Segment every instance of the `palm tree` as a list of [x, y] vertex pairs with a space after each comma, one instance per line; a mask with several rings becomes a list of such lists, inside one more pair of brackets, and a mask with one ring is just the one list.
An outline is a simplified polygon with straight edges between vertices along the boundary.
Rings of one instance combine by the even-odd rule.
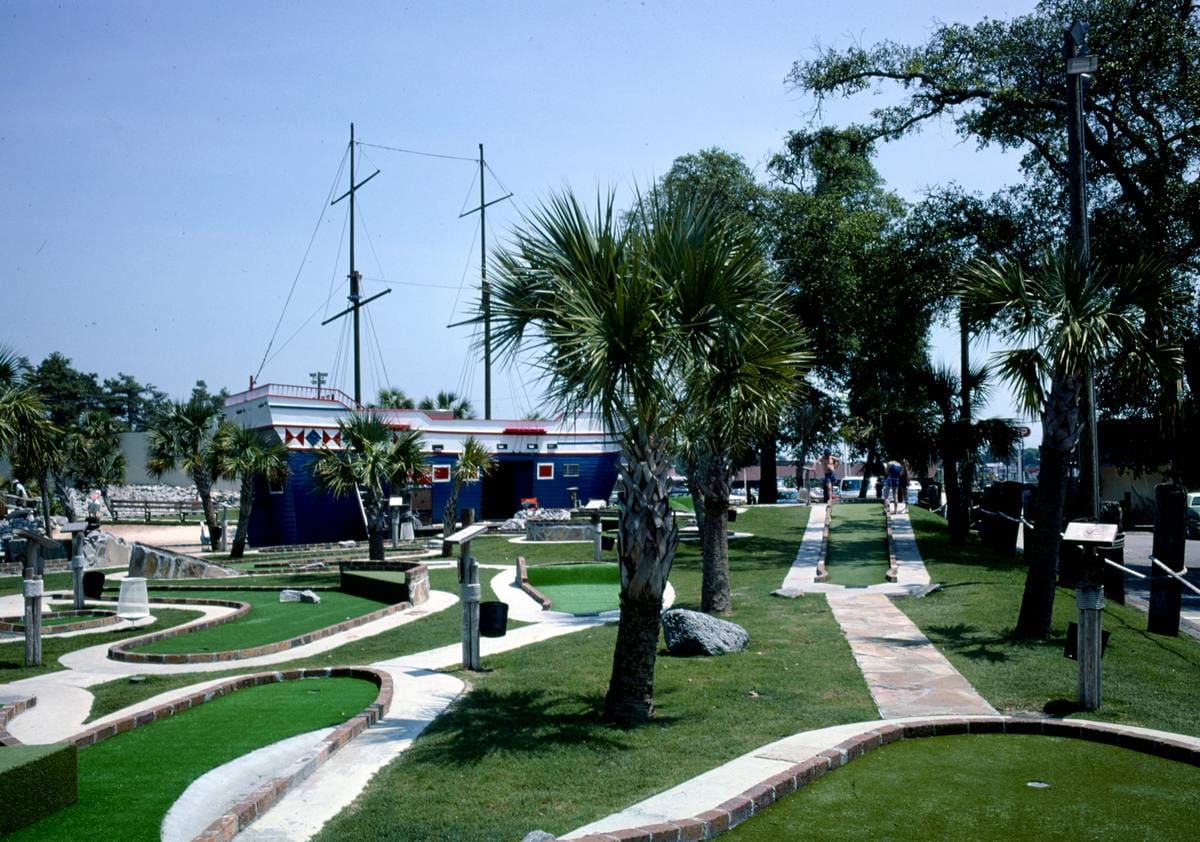
[[[496, 462], [481, 441], [471, 436], [463, 442], [462, 449], [454, 465], [451, 475], [452, 484], [443, 512], [443, 538], [453, 533], [456, 522], [455, 514], [458, 496], [463, 483], [477, 482], [490, 472]], [[450, 544], [443, 543], [442, 554], [448, 557], [451, 553]]]
[[412, 399], [407, 396], [403, 390], [392, 387], [379, 388], [375, 403], [372, 405], [377, 408], [414, 409], [415, 405]]
[[701, 611], [727, 615], [732, 609], [727, 535], [728, 511], [736, 457], [744, 456], [769, 433], [788, 404], [798, 395], [809, 356], [803, 350], [804, 334], [788, 324], [782, 293], [766, 274], [760, 242], [749, 228], [733, 228], [726, 218], [706, 212], [688, 228], [686, 248], [671, 249], [668, 263], [659, 270], [702, 292], [710, 303], [703, 316], [714, 329], [687, 335], [691, 343], [686, 390], [695, 399], [681, 426], [689, 484], [699, 494], [704, 512], [699, 519], [703, 564]]
[[1062, 248], [1048, 252], [1030, 272], [1010, 262], [973, 263], [962, 276], [960, 293], [969, 308], [1001, 335], [1020, 345], [998, 355], [998, 372], [1003, 379], [1014, 386], [1025, 409], [1042, 414], [1043, 436], [1033, 541], [1026, 548], [1029, 567], [1015, 633], [1021, 637], [1040, 639], [1049, 635], [1070, 456], [1083, 429], [1078, 406], [1087, 373], [1120, 358], [1123, 365], [1138, 367], [1149, 379], [1170, 376], [1182, 366], [1182, 349], [1161, 339], [1158, 327], [1184, 304], [1166, 266], [1145, 258], [1128, 265], [1109, 268], [1083, 262], [1072, 250]]
[[425, 397], [418, 403], [416, 408], [422, 410], [448, 410], [453, 412], [453, 418], [460, 419], [474, 417], [474, 410], [468, 398], [458, 396], [455, 392], [440, 391], [433, 397]]
[[22, 472], [27, 478], [36, 477], [38, 481], [44, 528], [48, 536], [53, 531], [50, 519], [49, 496], [47, 492], [49, 472], [57, 467], [63, 457], [60, 447], [62, 431], [50, 421], [48, 411], [40, 394], [34, 388], [18, 383], [0, 384], [0, 453], [6, 453], [10, 456], [14, 471], [19, 477]]
[[218, 550], [220, 543], [220, 531], [212, 499], [212, 486], [220, 474], [214, 440], [219, 425], [221, 412], [212, 401], [194, 397], [186, 402], [173, 402], [151, 422], [148, 436], [146, 469], [155, 478], [178, 466], [191, 475], [201, 501], [212, 550]]
[[215, 447], [218, 455], [218, 467], [223, 476], [240, 478], [239, 509], [236, 530], [229, 557], [236, 559], [243, 557], [247, 538], [247, 528], [254, 497], [257, 478], [261, 477], [270, 483], [282, 483], [288, 472], [287, 449], [274, 433], [254, 430], [223, 422], [216, 435]]
[[106, 505], [109, 503], [108, 486], [123, 484], [125, 480], [126, 460], [121, 450], [120, 436], [127, 428], [104, 410], [88, 410], [67, 437], [67, 463], [74, 485], [85, 493], [91, 488], [98, 488]]
[[339, 496], [360, 493], [367, 523], [370, 560], [384, 560], [384, 538], [389, 523], [387, 490], [402, 490], [426, 470], [421, 433], [413, 430], [392, 432], [379, 418], [363, 414], [355, 414], [339, 421], [343, 450], [319, 449], [311, 473], [317, 486]]
[[499, 272], [492, 294], [491, 309], [496, 348], [515, 355], [525, 338], [542, 350], [539, 362], [546, 374], [547, 393], [563, 410], [595, 410], [623, 446], [617, 481], [621, 500], [619, 521], [620, 617], [604, 716], [623, 725], [646, 721], [653, 712], [653, 681], [663, 593], [679, 540], [668, 497], [673, 437], [683, 416], [706, 403], [700, 356], [716, 349], [725, 317], [736, 311], [734, 289], [706, 264], [730, 259], [730, 250], [712, 239], [732, 230], [719, 225], [713, 211], [680, 202], [672, 207], [652, 196], [641, 212], [619, 220], [612, 193], [598, 199], [594, 213], [586, 212], [571, 192], [552, 197], [526, 219], [511, 249], [496, 256]]
[[[1010, 454], [1020, 439], [1012, 420], [999, 418], [982, 419], [963, 426], [960, 408], [961, 382], [958, 375], [946, 366], [928, 369], [926, 389], [935, 412], [926, 440], [933, 445], [933, 452], [919, 462], [928, 462], [928, 456], [936, 457], [942, 466], [948, 504], [947, 511], [948, 531], [952, 543], [960, 545], [966, 542], [970, 526], [969, 487], [980, 449], [985, 447], [995, 454]], [[990, 396], [990, 372], [986, 367], [968, 370], [967, 378], [972, 418], [985, 406]]]

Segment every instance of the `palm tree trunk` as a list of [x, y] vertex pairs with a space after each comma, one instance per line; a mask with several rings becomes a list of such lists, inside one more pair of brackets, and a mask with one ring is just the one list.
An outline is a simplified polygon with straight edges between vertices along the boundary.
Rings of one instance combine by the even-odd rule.
[[604, 710], [604, 718], [623, 726], [635, 725], [649, 720], [653, 713], [653, 692], [655, 663], [658, 645], [662, 598], [638, 599], [622, 593], [620, 601], [621, 611], [611, 677]]
[[368, 530], [369, 560], [376, 561], [385, 561], [385, 536], [388, 526], [388, 516], [384, 500], [370, 493], [364, 503], [364, 507], [366, 511]]
[[760, 442], [760, 476], [758, 502], [764, 504], [773, 504], [778, 502], [777, 475], [777, 438], [773, 428]]
[[202, 469], [198, 469], [193, 472], [193, 479], [200, 497], [206, 525], [209, 533], [211, 551], [217, 551], [220, 546], [220, 527], [216, 519], [215, 509], [212, 500], [212, 480]]
[[962, 508], [962, 499], [959, 492], [960, 482], [958, 470], [959, 454], [954, 446], [949, 446], [943, 449], [942, 456], [943, 478], [947, 501], [947, 525], [951, 543], [960, 546], [966, 543], [969, 530], [969, 514]]
[[459, 479], [455, 478], [452, 484], [449, 496], [443, 510], [443, 541], [441, 553], [442, 557], [450, 557], [452, 553], [452, 546], [444, 540], [453, 533], [456, 522], [455, 512], [460, 485]]
[[701, 535], [703, 563], [701, 611], [712, 614], [729, 614], [732, 609], [730, 583], [727, 527], [728, 517], [728, 497], [724, 500], [706, 497], [704, 501], [705, 514], [704, 525]]
[[648, 720], [653, 710], [653, 681], [663, 594], [678, 544], [678, 532], [671, 514], [668, 492], [669, 465], [665, 446], [643, 427], [638, 429], [626, 442], [618, 482], [624, 494], [619, 521], [620, 541], [621, 613], [610, 681], [605, 702], [605, 718], [626, 725]]
[[254, 482], [252, 476], [243, 476], [241, 486], [238, 517], [235, 536], [230, 553], [230, 559], [236, 559], [243, 557], [247, 539], [247, 527], [254, 494]]
[[1078, 377], [1059, 377], [1054, 380], [1043, 417], [1043, 437], [1037, 494], [1036, 523], [1026, 550], [1028, 569], [1015, 635], [1027, 639], [1043, 639], [1050, 633], [1057, 575], [1070, 455], [1076, 444], [1080, 433], [1078, 410], [1080, 381]]

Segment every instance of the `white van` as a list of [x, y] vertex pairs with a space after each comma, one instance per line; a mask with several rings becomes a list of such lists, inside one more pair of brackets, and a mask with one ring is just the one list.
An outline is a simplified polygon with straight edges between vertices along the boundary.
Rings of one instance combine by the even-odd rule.
[[[840, 499], [844, 501], [858, 499], [864, 478], [860, 476], [843, 477], [839, 483], [840, 493]], [[868, 486], [865, 499], [877, 500], [876, 477], [867, 477]]]

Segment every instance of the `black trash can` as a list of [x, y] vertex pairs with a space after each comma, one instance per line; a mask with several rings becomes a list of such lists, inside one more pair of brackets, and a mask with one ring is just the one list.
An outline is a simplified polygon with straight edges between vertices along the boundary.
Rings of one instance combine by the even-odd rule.
[[508, 607], [506, 603], [498, 601], [486, 601], [480, 603], [480, 635], [484, 637], [503, 637], [506, 633]]
[[82, 582], [83, 592], [86, 599], [101, 599], [103, 596], [103, 587], [105, 579], [105, 575], [102, 571], [84, 571]]

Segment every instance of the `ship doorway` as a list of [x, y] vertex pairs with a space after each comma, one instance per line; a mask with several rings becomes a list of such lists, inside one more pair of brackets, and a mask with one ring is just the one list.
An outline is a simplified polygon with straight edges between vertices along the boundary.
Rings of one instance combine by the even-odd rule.
[[491, 471], [483, 478], [481, 494], [481, 518], [485, 520], [508, 520], [520, 509], [520, 499], [532, 497], [533, 479], [533, 463], [526, 461], [511, 461], [503, 460], [496, 463]]

